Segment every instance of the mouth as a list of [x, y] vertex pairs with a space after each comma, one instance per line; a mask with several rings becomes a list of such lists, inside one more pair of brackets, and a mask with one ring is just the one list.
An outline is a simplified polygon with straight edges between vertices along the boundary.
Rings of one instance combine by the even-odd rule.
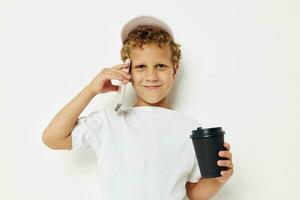
[[150, 89], [156, 89], [162, 86], [144, 86], [145, 88]]

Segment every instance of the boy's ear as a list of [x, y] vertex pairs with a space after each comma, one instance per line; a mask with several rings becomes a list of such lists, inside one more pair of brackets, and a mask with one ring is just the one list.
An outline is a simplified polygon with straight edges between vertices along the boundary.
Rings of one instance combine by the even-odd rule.
[[173, 77], [175, 80], [179, 66], [178, 64], [176, 65], [174, 65], [173, 72], [174, 70], [173, 75]]

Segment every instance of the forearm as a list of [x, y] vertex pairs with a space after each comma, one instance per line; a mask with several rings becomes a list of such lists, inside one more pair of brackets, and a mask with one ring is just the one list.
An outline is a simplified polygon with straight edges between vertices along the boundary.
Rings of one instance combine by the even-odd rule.
[[89, 86], [86, 86], [81, 92], [66, 105], [58, 112], [52, 120], [44, 131], [43, 134], [43, 140], [46, 141], [55, 141], [60, 140], [68, 136], [74, 128], [76, 121], [81, 113], [88, 104], [93, 98], [96, 94], [91, 90]]
[[200, 179], [198, 183], [194, 186], [191, 193], [190, 200], [208, 200], [214, 196], [220, 189], [223, 185], [223, 184], [216, 180], [212, 178], [202, 178], [204, 179]]

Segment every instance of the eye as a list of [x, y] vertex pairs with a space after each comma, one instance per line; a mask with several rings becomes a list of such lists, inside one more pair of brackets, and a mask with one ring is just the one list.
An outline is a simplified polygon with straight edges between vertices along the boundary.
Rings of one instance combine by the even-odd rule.
[[143, 65], [139, 65], [134, 68], [143, 68], [145, 66]]
[[166, 68], [166, 65], [162, 64], [158, 64], [157, 66], [162, 66], [159, 68]]
[[[158, 68], [163, 69], [167, 67], [166, 65], [162, 64], [157, 64]], [[146, 66], [144, 65], [139, 65], [135, 66], [135, 68], [142, 69]]]

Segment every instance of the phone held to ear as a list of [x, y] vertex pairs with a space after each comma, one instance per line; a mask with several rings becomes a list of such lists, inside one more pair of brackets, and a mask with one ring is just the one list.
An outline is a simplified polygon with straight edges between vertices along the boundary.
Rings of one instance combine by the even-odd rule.
[[[126, 84], [125, 84], [121, 81], [119, 81], [120, 83], [118, 91], [118, 98], [117, 103], [118, 103], [116, 107], [115, 108], [116, 113], [120, 108], [122, 106], [123, 100], [125, 94]], [[121, 69], [123, 70], [128, 73], [129, 73], [130, 68], [131, 66], [131, 62], [130, 58], [127, 58], [125, 62], [125, 64], [127, 64], [130, 66], [126, 68]]]

